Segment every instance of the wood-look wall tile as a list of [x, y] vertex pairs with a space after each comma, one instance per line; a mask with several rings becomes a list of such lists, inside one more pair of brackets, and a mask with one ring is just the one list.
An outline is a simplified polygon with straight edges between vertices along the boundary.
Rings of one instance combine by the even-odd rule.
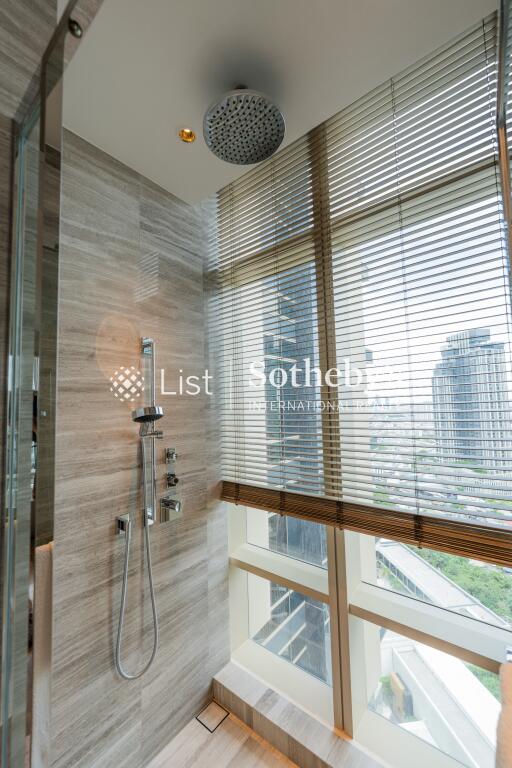
[[[122, 572], [123, 542], [114, 536], [115, 515], [130, 512], [137, 524], [131, 558], [125, 661], [130, 670], [139, 668], [151, 653], [152, 621], [140, 517], [141, 501], [137, 427], [131, 422], [129, 408], [114, 400], [107, 380], [117, 365], [139, 365], [140, 335], [156, 339], [157, 369], [164, 368], [172, 379], [181, 366], [187, 374], [202, 375], [205, 365], [205, 316], [203, 282], [203, 229], [199, 213], [69, 132], [64, 137], [60, 292], [55, 555], [52, 762], [53, 768], [86, 768], [109, 765], [138, 768], [156, 754], [211, 698], [211, 679], [230, 653], [227, 626], [227, 533], [225, 513], [209, 497], [207, 402], [205, 396], [161, 396], [166, 415], [158, 422], [166, 437], [157, 447], [158, 492], [165, 492], [163, 447], [172, 445], [178, 452], [179, 495], [183, 502], [183, 518], [164, 526], [154, 525], [151, 530], [154, 575], [160, 627], [159, 651], [153, 666], [141, 680], [128, 683], [118, 678], [112, 665]], [[123, 727], [117, 723], [120, 712], [125, 718]], [[91, 748], [97, 728], [97, 749]]]
[[0, 7], [0, 111], [8, 117], [13, 118], [39, 65], [43, 53], [56, 25], [57, 11], [57, 0], [2, 0]]
[[197, 270], [201, 271], [204, 259], [202, 251], [202, 218], [195, 208], [176, 198], [172, 198], [172, 205], [168, 205], [172, 196], [150, 181], [141, 177], [141, 231], [154, 237], [155, 241], [160, 241], [165, 251], [169, 254], [169, 247], [173, 248], [174, 252], [182, 252], [192, 259]]

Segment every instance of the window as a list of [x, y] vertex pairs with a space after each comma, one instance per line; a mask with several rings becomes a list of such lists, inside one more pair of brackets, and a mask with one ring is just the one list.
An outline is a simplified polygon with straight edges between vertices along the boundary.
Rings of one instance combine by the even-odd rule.
[[[295, 504], [288, 492], [341, 500], [343, 507], [315, 505], [310, 518], [377, 530], [393, 523], [396, 536], [434, 542], [435, 519], [452, 520], [455, 526], [473, 522], [510, 531], [512, 515], [508, 489], [512, 461], [511, 330], [508, 260], [504, 251], [498, 178], [495, 159], [496, 19], [492, 16], [431, 56], [381, 86], [219, 194], [218, 248], [211, 267], [218, 281], [216, 340], [224, 373], [221, 396], [224, 480], [253, 487], [287, 492], [272, 497], [279, 511]], [[454, 538], [471, 553], [480, 547], [455, 529]]]
[[[502, 616], [461, 586], [471, 583], [485, 595], [485, 580], [508, 575], [492, 567], [438, 552], [418, 550], [395, 541], [345, 532], [346, 572], [348, 586], [350, 653], [354, 737], [397, 767], [405, 767], [412, 750], [419, 766], [493, 766], [495, 759], [495, 730], [500, 707], [498, 668], [512, 639], [512, 628]], [[493, 606], [506, 616], [509, 593], [492, 590]], [[471, 567], [478, 569], [481, 578], [472, 580]]]
[[376, 574], [373, 582], [377, 585], [467, 616], [473, 619], [512, 630], [512, 569], [495, 566], [482, 562], [384, 539], [375, 539]]
[[327, 544], [325, 527], [313, 522], [280, 515], [276, 513], [267, 513], [261, 510], [247, 508], [247, 542], [288, 556], [327, 569]]
[[498, 706], [497, 669], [512, 641], [512, 502], [512, 332], [508, 256], [505, 249], [495, 141], [496, 14], [372, 92], [219, 193], [217, 245], [210, 268], [212, 288], [212, 345], [220, 374], [217, 381], [222, 438], [223, 498], [235, 504], [230, 511], [233, 657], [316, 714], [346, 731], [397, 768], [410, 768], [411, 753], [418, 768], [492, 765], [495, 744], [491, 738]]
[[330, 624], [329, 610], [326, 604], [288, 588], [249, 574], [250, 637], [263, 648], [328, 684], [332, 684]]
[[509, 525], [512, 519], [508, 474], [512, 465], [512, 432], [509, 297], [505, 282], [506, 256], [502, 248], [498, 201], [493, 191], [497, 182], [493, 173], [477, 173], [470, 182], [450, 184], [411, 203], [364, 220], [363, 224], [343, 228], [336, 240], [333, 258], [338, 350], [338, 359], [350, 360], [361, 383], [350, 382], [339, 391], [343, 407], [340, 418], [343, 497], [349, 501], [415, 513], [440, 515], [451, 518], [489, 520], [495, 525]]
[[496, 730], [500, 709], [498, 676], [473, 665], [468, 664], [441, 651], [380, 627], [366, 625], [367, 642], [374, 644], [378, 660], [368, 679], [370, 691], [368, 707], [400, 728], [434, 746], [464, 765], [482, 768], [495, 768]]
[[286, 517], [251, 508], [230, 507], [230, 551], [231, 557], [230, 582], [232, 658], [304, 708], [320, 717], [325, 722], [335, 723], [333, 686], [339, 687], [339, 677], [333, 674], [332, 648], [334, 641], [331, 629], [331, 600], [328, 583], [328, 542], [333, 532], [315, 523]]
[[[318, 386], [298, 386], [294, 385], [294, 369], [306, 359], [313, 370], [319, 366], [318, 337], [314, 297], [316, 289], [314, 267], [308, 257], [307, 261], [262, 277], [246, 274], [246, 266], [236, 267], [223, 291], [224, 312], [236, 317], [236, 325], [223, 336], [220, 368], [223, 372], [222, 393], [223, 474], [225, 479], [233, 479], [306, 493], [323, 488], [323, 465], [321, 442], [320, 390]], [[297, 256], [288, 254], [282, 257], [284, 264], [289, 259], [305, 260], [302, 250]]]

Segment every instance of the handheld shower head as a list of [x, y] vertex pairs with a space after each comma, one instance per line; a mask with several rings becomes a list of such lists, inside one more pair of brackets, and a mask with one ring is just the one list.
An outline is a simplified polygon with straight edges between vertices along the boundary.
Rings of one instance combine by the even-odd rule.
[[134, 422], [142, 424], [157, 420], [163, 417], [164, 411], [162, 407], [154, 405], [156, 406], [150, 406], [140, 407], [132, 411], [132, 419]]

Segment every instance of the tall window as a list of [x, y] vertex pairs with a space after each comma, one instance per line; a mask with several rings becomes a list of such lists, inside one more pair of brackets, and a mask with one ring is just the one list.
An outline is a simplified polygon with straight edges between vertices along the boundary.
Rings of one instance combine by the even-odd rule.
[[393, 765], [408, 767], [413, 749], [417, 766], [492, 766], [495, 745], [492, 736], [499, 707], [497, 668], [512, 637], [510, 583], [512, 528], [512, 329], [508, 257], [504, 245], [495, 138], [496, 19], [493, 15], [432, 55], [381, 86], [219, 193], [217, 249], [211, 265], [214, 330], [222, 437], [224, 497], [240, 505], [232, 510], [233, 601], [238, 600], [233, 637], [236, 658], [298, 700], [307, 682], [308, 700], [299, 702], [347, 730]]
[[[389, 519], [387, 512], [487, 525], [512, 529], [509, 483], [512, 476], [511, 329], [508, 257], [504, 248], [495, 143], [496, 23], [494, 15], [423, 61], [383, 85], [220, 193], [218, 247], [212, 268], [218, 279], [218, 339], [223, 371], [223, 437], [223, 480], [284, 491], [340, 499], [359, 520]], [[403, 532], [408, 522], [394, 517]], [[407, 535], [420, 539], [419, 526]]]
[[458, 180], [400, 207], [373, 216], [357, 226], [344, 227], [337, 236], [334, 259], [338, 356], [357, 364], [356, 373], [363, 380], [340, 389], [345, 410], [341, 413], [343, 498], [394, 509], [468, 519], [478, 518], [509, 526], [512, 519], [512, 506], [509, 499], [512, 456], [510, 321], [507, 263], [501, 240], [500, 212], [497, 197], [495, 171], [478, 172], [463, 184]]

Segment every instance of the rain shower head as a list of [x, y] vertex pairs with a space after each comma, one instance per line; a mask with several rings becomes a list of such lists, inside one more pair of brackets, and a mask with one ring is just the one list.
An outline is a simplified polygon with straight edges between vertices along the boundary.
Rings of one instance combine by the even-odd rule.
[[145, 423], [158, 420], [163, 417], [164, 413], [163, 408], [159, 406], [147, 406], [145, 407], [140, 407], [132, 411], [132, 420], [137, 423]]
[[223, 95], [220, 100], [211, 105], [205, 114], [203, 124], [203, 133], [207, 146], [219, 158], [227, 162], [240, 165], [247, 165], [260, 162], [273, 155], [282, 142], [285, 134], [285, 123], [281, 110], [266, 96], [256, 91], [240, 86]]

